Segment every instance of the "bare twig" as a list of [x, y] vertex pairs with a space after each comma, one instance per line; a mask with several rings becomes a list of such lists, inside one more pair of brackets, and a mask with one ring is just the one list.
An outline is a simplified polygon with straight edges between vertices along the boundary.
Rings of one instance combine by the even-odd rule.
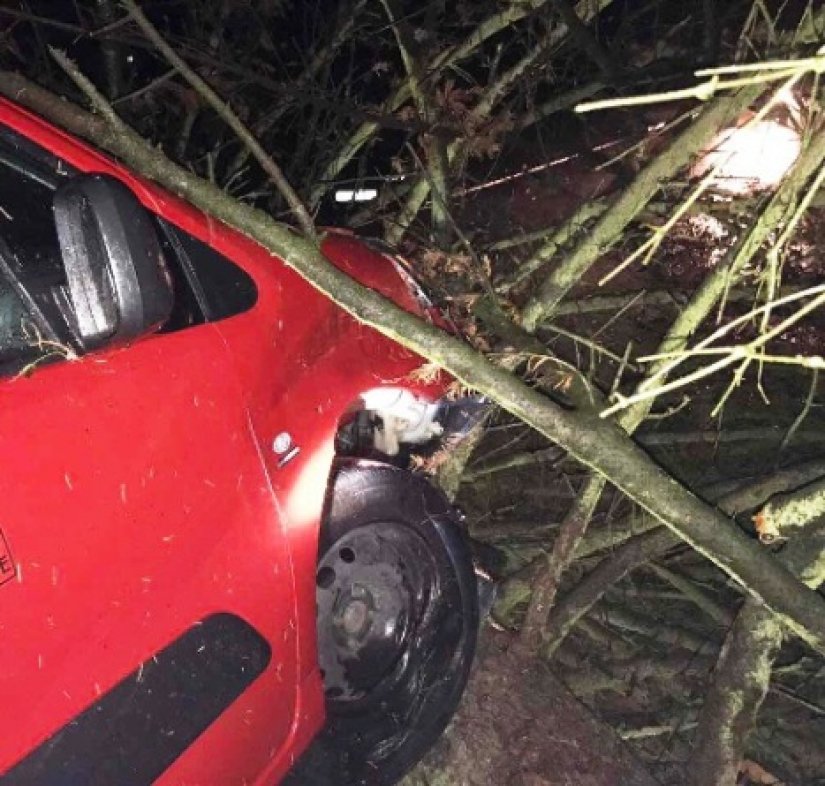
[[[310, 85], [324, 67], [331, 61], [351, 35], [367, 0], [353, 0], [352, 4], [342, 4], [332, 38], [328, 44], [317, 49], [306, 66], [296, 78], [290, 81], [290, 92], [293, 97], [305, 96]], [[292, 103], [284, 96], [261, 118], [252, 127], [254, 135], [259, 139], [279, 122], [290, 107]], [[230, 179], [242, 169], [250, 153], [246, 146], [242, 146], [227, 168], [227, 178]], [[381, 126], [386, 120], [379, 119], [375, 121]], [[353, 109], [348, 108], [347, 112], [351, 114]]]
[[[535, 12], [546, 4], [549, 0], [526, 0], [522, 3], [514, 3], [484, 20], [457, 47], [440, 52], [427, 67], [427, 79], [436, 80], [444, 69], [461, 61], [477, 50], [485, 42], [512, 24]], [[324, 170], [319, 181], [319, 185], [312, 191], [309, 202], [314, 208], [319, 203], [328, 187], [364, 145], [371, 140], [380, 127], [377, 123], [367, 121], [358, 127], [339, 150]], [[410, 98], [409, 83], [406, 79], [384, 103], [385, 112], [394, 112]]]
[[[555, 307], [597, 259], [616, 242], [625, 228], [656, 193], [663, 181], [685, 166], [695, 152], [710, 141], [715, 133], [744, 110], [761, 93], [761, 87], [748, 87], [734, 96], [718, 99], [704, 109], [697, 121], [675, 138], [668, 148], [649, 163], [601, 216], [569, 256], [546, 277], [523, 311], [523, 325], [529, 331], [533, 331], [552, 314]], [[544, 254], [540, 248], [536, 256]]]
[[506, 293], [537, 271], [561, 249], [582, 233], [587, 223], [603, 214], [609, 205], [606, 198], [584, 202], [561, 226], [527, 235], [497, 244], [493, 248], [497, 250], [511, 247], [518, 244], [532, 242], [547, 238], [538, 251], [520, 263], [512, 275], [500, 282], [496, 288], [498, 292]]
[[[431, 211], [434, 233], [441, 246], [447, 243], [449, 220], [449, 174], [448, 159], [445, 141], [440, 135], [431, 132], [425, 136], [424, 146], [426, 154], [427, 179], [432, 193]], [[396, 0], [381, 0], [393, 29], [409, 82], [410, 91], [422, 122], [428, 125], [435, 123], [435, 109], [434, 102], [424, 89], [421, 78], [421, 66], [417, 55], [414, 50], [413, 36], [396, 5]]]
[[[704, 296], [712, 298], [714, 302], [721, 302], [726, 290], [735, 284], [740, 272], [753, 258], [771, 233], [788, 223], [799, 220], [800, 210], [808, 204], [808, 200], [799, 198], [813, 174], [819, 170], [825, 172], [825, 134], [818, 134], [813, 139], [751, 228], [736, 245], [732, 247], [703, 287], [707, 290]], [[700, 353], [739, 324], [748, 318], [733, 320], [715, 331], [686, 353], [684, 340], [679, 344], [682, 348], [671, 355], [671, 349], [649, 359], [656, 360], [656, 366], [650, 368], [645, 380], [632, 396], [625, 397], [616, 396], [618, 403], [602, 413], [605, 417], [628, 406], [659, 395], [663, 392], [684, 386], [685, 376], [663, 386], [662, 381], [689, 357]], [[786, 329], [788, 325], [786, 321], [777, 328], [764, 332], [746, 347], [732, 348], [740, 354], [734, 358], [730, 356], [694, 373], [690, 381], [748, 357], [750, 352], [758, 350], [763, 355], [761, 348], [773, 336]], [[786, 295], [765, 306], [751, 310], [754, 316], [783, 304], [794, 302], [807, 295], [817, 295], [821, 292], [815, 288]], [[793, 319], [798, 320], [804, 313], [817, 307], [816, 299], [796, 312]]]
[[118, 96], [116, 100], [112, 101], [113, 106], [132, 101], [153, 91], [174, 77], [177, 73], [176, 69], [170, 68], [165, 72], [144, 85], [126, 94]]
[[[481, 124], [490, 117], [494, 109], [513, 87], [523, 80], [534, 66], [548, 51], [557, 46], [570, 34], [566, 25], [551, 27], [529, 51], [486, 88], [470, 114], [468, 119], [471, 124]], [[398, 242], [403, 236], [426, 200], [430, 187], [426, 178], [421, 178], [412, 189], [407, 198], [393, 225], [386, 234], [387, 241], [393, 244]], [[464, 160], [467, 144], [467, 139], [457, 139], [449, 145], [446, 152], [447, 167], [454, 169]], [[590, 20], [613, 0], [596, 0], [596, 2], [583, 2], [579, 4], [582, 21]]]
[[166, 42], [158, 31], [133, 0], [120, 0], [124, 6], [146, 36], [157, 48], [170, 64], [212, 108], [227, 124], [252, 154], [287, 203], [306, 236], [313, 239], [316, 235], [314, 223], [311, 216], [275, 161], [264, 149], [237, 115], [221, 97], [194, 71], [185, 62]]
[[[106, 92], [110, 100], [116, 99], [122, 92], [124, 77], [123, 69], [125, 64], [124, 54], [119, 43], [110, 38], [103, 38], [100, 43], [106, 86]], [[116, 8], [117, 0], [96, 0], [96, 13], [103, 26], [108, 26], [115, 20], [117, 13]]]
[[[821, 73], [825, 70], [825, 49], [814, 57], [754, 64], [734, 65], [697, 71], [696, 76], [708, 76], [709, 79], [692, 87], [652, 94], [594, 101], [581, 104], [576, 107], [576, 111], [581, 113], [611, 108], [635, 106], [672, 101], [679, 101], [690, 99], [705, 101], [713, 97], [722, 90], [737, 90], [749, 86], [759, 86], [800, 76], [806, 72]], [[748, 75], [725, 80], [720, 78], [723, 74], [743, 73]]]
[[777, 461], [787, 447], [798, 433], [801, 426], [804, 422], [810, 412], [815, 397], [818, 381], [819, 369], [814, 369], [811, 373], [811, 378], [808, 392], [802, 408], [788, 429], [777, 451]]
[[[642, 290], [628, 294], [595, 296], [575, 300], [565, 301], [558, 305], [554, 313], [556, 317], [571, 315], [578, 315], [625, 310], [629, 308], [670, 307], [677, 310], [684, 307], [687, 295], [676, 290]], [[746, 286], [729, 289], [726, 294], [726, 303], [752, 302], [756, 296], [754, 290]], [[779, 298], [800, 291], [798, 287], [788, 286], [776, 294]]]
[[89, 30], [81, 26], [52, 19], [47, 17], [36, 15], [26, 11], [6, 6], [0, 6], [0, 15], [7, 16], [18, 20], [25, 21], [62, 31], [79, 35], [85, 35], [90, 33]]
[[[766, 355], [761, 348], [774, 338], [780, 336], [796, 323], [825, 304], [825, 285], [780, 299], [786, 303], [808, 295], [815, 295], [810, 301], [767, 332], [760, 335], [747, 344], [715, 347], [700, 346], [710, 342], [706, 338], [696, 349], [676, 352], [676, 360], [667, 365], [674, 367], [691, 356], [722, 356], [720, 359], [666, 383], [661, 381], [667, 372], [660, 370], [649, 376], [647, 385], [628, 396], [616, 395], [618, 402], [602, 412], [601, 417], [607, 417], [630, 406], [644, 402], [668, 392], [682, 388], [742, 361], [758, 360], [764, 363], [784, 363], [815, 369], [825, 368], [825, 360], [820, 356], [795, 356], [787, 357]], [[729, 332], [736, 325], [746, 320], [743, 316], [723, 326], [720, 331]], [[776, 301], [770, 305], [751, 310], [748, 318], [769, 308], [775, 308], [783, 302]], [[673, 353], [659, 353], [647, 359], [664, 360], [669, 359]]]
[[529, 110], [518, 119], [517, 124], [520, 129], [525, 129], [545, 118], [560, 111], [569, 109], [584, 100], [591, 97], [605, 88], [604, 82], [594, 81], [548, 100], [541, 104]]

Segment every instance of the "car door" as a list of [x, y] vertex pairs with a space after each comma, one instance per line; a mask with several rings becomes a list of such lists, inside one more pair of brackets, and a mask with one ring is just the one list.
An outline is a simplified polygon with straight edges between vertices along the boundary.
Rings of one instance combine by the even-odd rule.
[[290, 563], [278, 513], [228, 352], [215, 326], [204, 315], [182, 267], [175, 267], [175, 244], [165, 246], [175, 280], [176, 308], [164, 330], [128, 346], [79, 356], [61, 296], [61, 264], [51, 213], [52, 191], [72, 169], [0, 126], [0, 698], [0, 781], [4, 784], [130, 784], [169, 783], [226, 784], [253, 782], [288, 742], [295, 712], [294, 595]]

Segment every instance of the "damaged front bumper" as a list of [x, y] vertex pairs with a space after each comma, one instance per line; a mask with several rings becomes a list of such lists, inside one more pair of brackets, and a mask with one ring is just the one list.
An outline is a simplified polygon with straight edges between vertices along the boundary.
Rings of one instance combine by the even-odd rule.
[[409, 466], [411, 456], [428, 457], [443, 451], [449, 452], [464, 440], [489, 411], [489, 401], [483, 396], [470, 396], [454, 399], [445, 397], [434, 402], [418, 396], [407, 388], [383, 387], [361, 393], [358, 410], [339, 429], [337, 451], [341, 455], [384, 459], [396, 465]]

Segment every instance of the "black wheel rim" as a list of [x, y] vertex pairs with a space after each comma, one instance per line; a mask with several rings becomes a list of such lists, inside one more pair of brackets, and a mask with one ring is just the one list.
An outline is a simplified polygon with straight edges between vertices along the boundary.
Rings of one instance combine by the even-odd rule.
[[320, 560], [317, 575], [319, 634], [319, 661], [323, 673], [328, 706], [332, 712], [348, 714], [365, 712], [379, 705], [381, 710], [398, 713], [400, 704], [409, 697], [408, 687], [421, 678], [422, 659], [431, 654], [432, 638], [427, 633], [439, 611], [443, 583], [436, 562], [423, 539], [410, 528], [390, 523], [377, 523], [353, 529], [336, 542]]

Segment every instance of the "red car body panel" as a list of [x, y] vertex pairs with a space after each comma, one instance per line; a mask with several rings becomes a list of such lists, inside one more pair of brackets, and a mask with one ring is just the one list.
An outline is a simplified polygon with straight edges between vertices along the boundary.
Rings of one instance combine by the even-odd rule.
[[[0, 773], [7, 771], [159, 650], [212, 612], [232, 612], [250, 624], [271, 645], [272, 657], [262, 674], [155, 781], [164, 786], [277, 783], [323, 723], [324, 708], [315, 647], [315, 570], [319, 530], [338, 424], [362, 391], [386, 385], [401, 386], [434, 398], [442, 389], [417, 385], [408, 377], [422, 360], [349, 317], [261, 247], [8, 101], [0, 100], [0, 121], [83, 172], [106, 172], [124, 181], [146, 207], [218, 250], [253, 277], [259, 294], [254, 308], [228, 319], [144, 338], [125, 348], [94, 352], [80, 359], [45, 366], [24, 377], [0, 379], [0, 529], [6, 541], [0, 550], [14, 561], [14, 578], [0, 585]], [[332, 262], [411, 311], [422, 312], [401, 277], [385, 257], [343, 234], [330, 234], [323, 249]], [[274, 436], [287, 431], [300, 451], [287, 464], [271, 447]]]

